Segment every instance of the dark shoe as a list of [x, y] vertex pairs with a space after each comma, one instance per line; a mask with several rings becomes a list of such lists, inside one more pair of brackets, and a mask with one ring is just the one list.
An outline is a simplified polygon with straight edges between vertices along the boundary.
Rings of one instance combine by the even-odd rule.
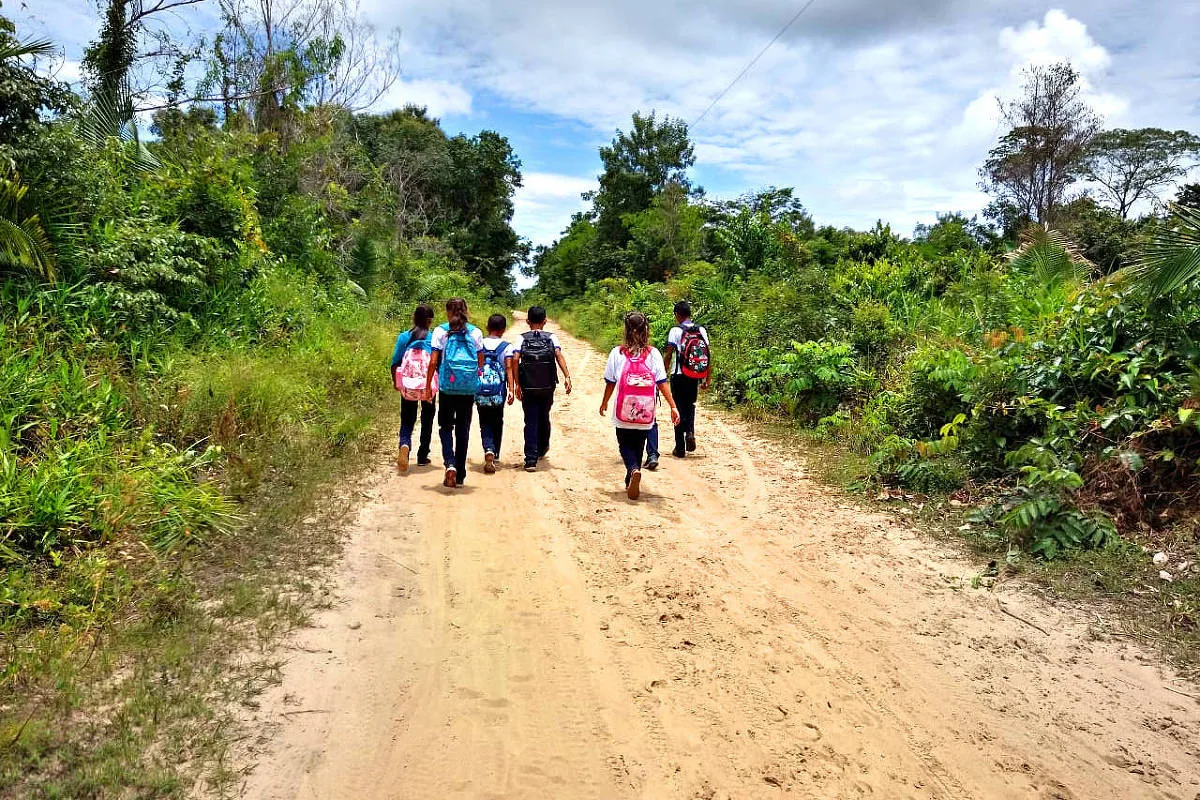
[[456, 470], [454, 467], [448, 467], [445, 471], [443, 486], [450, 488], [456, 488], [458, 484]]
[[485, 459], [484, 470], [485, 474], [495, 474], [496, 470], [495, 455], [488, 451], [485, 455]]
[[640, 495], [641, 470], [635, 470], [631, 473], [627, 487], [627, 497], [632, 500], [637, 500]]
[[686, 444], [686, 448], [687, 452], [694, 452], [696, 449], [696, 442], [694, 434], [688, 433], [685, 438]]
[[410, 455], [410, 445], [401, 445], [398, 452], [397, 461], [397, 465], [400, 472], [403, 473], [407, 472], [409, 467]]
[[539, 455], [539, 459], [545, 458], [549, 452], [549, 448], [547, 446], [547, 448], [541, 451]]
[[535, 472], [537, 467], [537, 462], [527, 460], [524, 465], [524, 470], [527, 472]]
[[417, 466], [427, 466], [431, 464], [431, 460], [427, 457], [418, 457], [417, 462]]
[[645, 461], [644, 467], [646, 470], [653, 471], [657, 470], [659, 463], [659, 459], [656, 457], [650, 457]]
[[676, 448], [672, 451], [672, 455], [677, 458], [685, 458], [686, 454], [684, 450], [680, 448]]

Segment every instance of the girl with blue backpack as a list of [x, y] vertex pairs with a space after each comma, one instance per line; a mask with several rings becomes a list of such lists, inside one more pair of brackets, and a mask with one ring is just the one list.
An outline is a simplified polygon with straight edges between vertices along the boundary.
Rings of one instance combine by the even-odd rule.
[[419, 413], [421, 424], [420, 446], [417, 453], [417, 465], [422, 466], [431, 463], [429, 458], [435, 409], [434, 396], [427, 388], [426, 381], [431, 354], [430, 329], [434, 316], [434, 308], [422, 302], [414, 310], [411, 329], [400, 333], [395, 344], [390, 367], [396, 390], [401, 393], [401, 416], [397, 465], [400, 472], [407, 472], [409, 465], [413, 433]]
[[484, 473], [494, 475], [499, 458], [503, 433], [503, 417], [506, 403], [511, 405], [514, 401], [514, 395], [511, 388], [512, 358], [511, 346], [503, 338], [507, 325], [507, 318], [501, 314], [493, 314], [487, 321], [487, 335], [483, 340], [483, 350], [484, 358], [476, 400], [482, 444], [484, 451]]
[[476, 396], [478, 392], [485, 359], [483, 337], [479, 329], [468, 322], [468, 306], [464, 298], [452, 298], [446, 302], [447, 321], [433, 330], [431, 345], [432, 354], [426, 380], [426, 390], [432, 394], [435, 380], [438, 384], [438, 418], [445, 470], [443, 485], [449, 488], [461, 487], [465, 481], [469, 436]]

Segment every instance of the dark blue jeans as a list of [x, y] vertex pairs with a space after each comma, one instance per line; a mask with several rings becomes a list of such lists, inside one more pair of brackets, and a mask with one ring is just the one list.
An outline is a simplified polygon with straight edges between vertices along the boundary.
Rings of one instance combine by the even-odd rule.
[[526, 393], [522, 401], [524, 417], [524, 438], [525, 442], [524, 457], [526, 462], [536, 463], [549, 449], [551, 430], [550, 411], [553, 404], [553, 392], [532, 396]]
[[444, 463], [446, 468], [455, 467], [459, 484], [465, 480], [470, 430], [475, 401], [474, 395], [465, 395], [449, 394], [442, 392], [439, 397], [438, 422]]
[[430, 452], [436, 403], [412, 401], [401, 398], [401, 419], [398, 446], [408, 445], [411, 451], [412, 441], [412, 436], [416, 423], [419, 406], [421, 424], [420, 445], [417, 455], [418, 462], [427, 460]]
[[657, 420], [648, 432], [646, 447], [647, 460], [658, 460], [660, 455], [659, 444], [659, 428]]
[[493, 453], [498, 460], [502, 443], [504, 404], [493, 406], [478, 406], [477, 410], [482, 444], [484, 451]]
[[646, 446], [649, 430], [630, 429], [617, 427], [615, 431], [621, 456], [626, 469], [625, 482], [628, 486], [632, 471], [641, 469], [643, 454]]

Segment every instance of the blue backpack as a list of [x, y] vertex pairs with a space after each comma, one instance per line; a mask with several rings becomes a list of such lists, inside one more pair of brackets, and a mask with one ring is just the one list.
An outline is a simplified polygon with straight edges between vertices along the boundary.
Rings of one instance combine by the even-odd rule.
[[461, 331], [450, 331], [448, 323], [440, 326], [447, 331], [447, 337], [439, 369], [440, 391], [448, 394], [461, 395], [476, 395], [480, 385], [477, 349], [471, 334], [474, 327], [469, 325]]
[[488, 350], [485, 345], [484, 352], [485, 358], [475, 402], [481, 407], [493, 407], [503, 405], [507, 398], [507, 381], [503, 357], [508, 348], [508, 342], [501, 342], [494, 350]]

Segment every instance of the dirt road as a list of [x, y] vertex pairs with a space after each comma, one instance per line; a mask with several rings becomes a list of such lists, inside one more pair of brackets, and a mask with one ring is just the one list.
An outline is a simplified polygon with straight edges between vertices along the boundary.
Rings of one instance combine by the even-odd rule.
[[[977, 566], [953, 557], [887, 518], [861, 510], [807, 480], [797, 462], [728, 415], [701, 410], [698, 454], [646, 475], [641, 502], [626, 500], [611, 422], [597, 416], [603, 356], [564, 335], [577, 390], [556, 400], [552, 452], [538, 474], [519, 471], [520, 408], [508, 412], [503, 470], [485, 477], [476, 441], [466, 488], [443, 489], [438, 468], [414, 468], [405, 477], [382, 471], [347, 543], [336, 604], [295, 639], [282, 685], [268, 693], [260, 713], [264, 748], [242, 794], [248, 798], [538, 798], [854, 798], [1200, 798], [1200, 703], [1176, 692], [1194, 692], [1127, 645], [1095, 640], [1088, 627], [1097, 620], [1006, 590], [971, 589]], [[996, 597], [1026, 622], [1001, 613]]]

